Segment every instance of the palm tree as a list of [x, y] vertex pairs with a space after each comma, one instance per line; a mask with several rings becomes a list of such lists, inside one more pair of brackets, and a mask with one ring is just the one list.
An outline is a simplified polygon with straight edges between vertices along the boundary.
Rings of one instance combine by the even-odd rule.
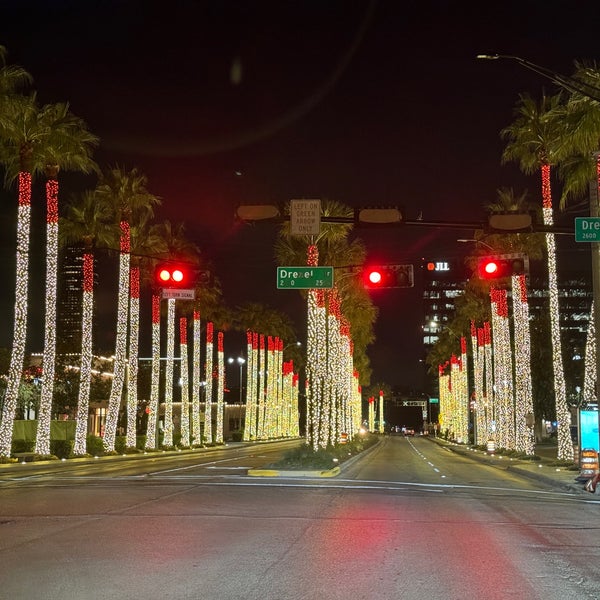
[[[6, 52], [4, 47], [0, 45], [0, 161], [5, 167], [5, 184], [11, 184], [18, 178], [18, 206], [17, 229], [15, 309], [13, 344], [8, 379], [0, 421], [0, 457], [9, 457], [11, 452], [13, 427], [23, 366], [27, 331], [27, 306], [29, 263], [29, 242], [31, 215], [31, 178], [30, 139], [25, 125], [34, 119], [36, 111], [32, 100], [19, 95], [18, 90], [22, 85], [30, 82], [31, 76], [20, 68], [7, 66], [5, 62]], [[20, 157], [19, 166], [15, 170], [15, 156]]]
[[[308, 290], [308, 303], [307, 366], [307, 441], [315, 449], [337, 443], [336, 434], [337, 426], [333, 419], [337, 402], [337, 392], [330, 386], [331, 372], [328, 366], [328, 352], [337, 353], [339, 337], [337, 333], [338, 323], [338, 311], [330, 311], [334, 319], [327, 319], [327, 300], [323, 290]], [[344, 299], [350, 296], [348, 290], [351, 285], [357, 286], [359, 278], [355, 275], [353, 267], [364, 263], [365, 249], [359, 240], [349, 241], [348, 237], [351, 230], [351, 225], [330, 223], [322, 223], [320, 235], [312, 237], [301, 236], [292, 237], [287, 223], [281, 230], [276, 245], [276, 256], [280, 264], [301, 264], [305, 262], [310, 265], [324, 264], [338, 268], [340, 274], [346, 267], [346, 272], [343, 277], [337, 277], [336, 290], [329, 298], [336, 297], [335, 303], [343, 305]], [[322, 214], [327, 217], [349, 217], [352, 213], [351, 209], [337, 202], [325, 201], [322, 206]], [[353, 323], [349, 322], [351, 331]], [[340, 378], [346, 374], [339, 373]], [[331, 331], [328, 336], [328, 326]]]
[[113, 378], [106, 421], [105, 434], [103, 442], [106, 451], [113, 453], [127, 363], [127, 343], [130, 266], [130, 248], [131, 242], [130, 231], [131, 223], [137, 223], [152, 216], [154, 207], [161, 201], [147, 190], [147, 178], [136, 169], [126, 172], [116, 166], [104, 174], [97, 188], [98, 196], [112, 205], [120, 233], [119, 293], [118, 302], [116, 341]]
[[[541, 187], [543, 218], [545, 226], [552, 226], [554, 222], [551, 186], [551, 167], [556, 165], [560, 157], [561, 141], [560, 137], [561, 129], [560, 121], [565, 114], [561, 96], [544, 96], [539, 103], [527, 95], [522, 95], [515, 111], [516, 116], [515, 121], [501, 132], [502, 137], [508, 140], [503, 156], [503, 161], [516, 160], [524, 173], [529, 174], [539, 170], [541, 174]], [[551, 342], [553, 350], [553, 364], [556, 411], [558, 426], [558, 459], [573, 460], [573, 448], [570, 432], [570, 414], [567, 402], [560, 329], [555, 243], [554, 234], [548, 232], [545, 237], [547, 248], [551, 330]]]
[[[174, 226], [169, 220], [157, 225], [157, 234], [160, 238], [164, 253], [164, 257], [170, 260], [185, 262], [193, 266], [197, 266], [199, 261], [199, 248], [187, 238], [184, 225], [181, 223]], [[175, 323], [175, 299], [168, 299], [167, 314], [167, 353], [165, 369], [165, 416], [163, 445], [168, 446], [173, 446], [173, 407], [174, 365]]]
[[72, 243], [83, 244], [82, 328], [79, 389], [76, 423], [75, 441], [73, 451], [76, 456], [86, 454], [86, 444], [91, 378], [93, 347], [92, 341], [93, 329], [94, 282], [95, 250], [97, 246], [112, 247], [115, 242], [112, 207], [96, 195], [94, 191], [85, 191], [80, 200], [73, 201], [68, 205], [66, 217], [60, 220], [59, 237], [64, 245]]
[[38, 454], [46, 455], [50, 453], [50, 422], [52, 406], [56, 353], [56, 303], [58, 256], [58, 174], [61, 169], [75, 170], [85, 173], [95, 170], [96, 166], [91, 157], [92, 148], [98, 143], [98, 138], [87, 131], [84, 122], [70, 113], [68, 104], [63, 103], [42, 107], [42, 120], [48, 129], [44, 143], [40, 148], [39, 160], [46, 176], [47, 229], [45, 334], [43, 358], [43, 378], [35, 449]]
[[15, 104], [22, 100], [21, 89], [28, 86], [32, 82], [32, 78], [30, 74], [22, 68], [16, 65], [6, 65], [7, 49], [0, 44], [0, 140], [4, 137], [3, 133], [5, 129], [12, 130], [13, 122], [12, 117]]
[[[130, 448], [136, 448], [136, 420], [138, 403], [137, 396], [138, 369], [139, 359], [139, 317], [140, 287], [143, 281], [148, 282], [152, 279], [154, 261], [151, 257], [155, 257], [164, 251], [165, 245], [157, 225], [149, 226], [150, 210], [130, 227], [130, 248], [131, 254], [129, 308], [129, 350], [127, 380], [127, 409], [126, 446]], [[141, 272], [145, 274], [141, 278]]]

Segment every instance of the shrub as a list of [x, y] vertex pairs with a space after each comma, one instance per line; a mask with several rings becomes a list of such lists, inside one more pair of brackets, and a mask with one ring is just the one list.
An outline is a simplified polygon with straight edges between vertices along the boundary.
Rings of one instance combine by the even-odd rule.
[[11, 454], [26, 452], [33, 452], [34, 450], [35, 442], [26, 440], [12, 440]]
[[50, 440], [50, 450], [51, 454], [61, 459], [63, 458], [67, 458], [72, 455], [74, 440]]
[[104, 450], [103, 441], [101, 437], [96, 436], [92, 435], [88, 435], [86, 442], [87, 453], [93, 456], [100, 456], [104, 454]]

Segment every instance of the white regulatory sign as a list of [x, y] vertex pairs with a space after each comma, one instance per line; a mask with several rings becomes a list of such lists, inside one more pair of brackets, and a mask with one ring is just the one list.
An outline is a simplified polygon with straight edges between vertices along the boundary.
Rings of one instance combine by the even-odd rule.
[[320, 231], [321, 211], [321, 202], [319, 199], [311, 200], [290, 200], [290, 231], [292, 235], [319, 235]]
[[195, 298], [195, 289], [186, 289], [166, 288], [162, 288], [162, 299], [171, 299], [194, 300]]

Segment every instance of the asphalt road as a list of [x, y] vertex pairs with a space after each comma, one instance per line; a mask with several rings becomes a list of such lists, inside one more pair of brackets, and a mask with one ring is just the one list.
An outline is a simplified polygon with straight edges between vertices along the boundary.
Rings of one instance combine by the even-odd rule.
[[16, 465], [0, 470], [0, 599], [148, 599], [161, 598], [229, 600], [443, 599], [600, 599], [600, 502], [585, 492], [570, 491], [456, 454], [424, 438], [385, 437], [376, 448], [346, 466], [337, 478], [249, 478], [245, 471], [265, 465], [291, 443], [237, 447], [196, 454], [72, 464]]

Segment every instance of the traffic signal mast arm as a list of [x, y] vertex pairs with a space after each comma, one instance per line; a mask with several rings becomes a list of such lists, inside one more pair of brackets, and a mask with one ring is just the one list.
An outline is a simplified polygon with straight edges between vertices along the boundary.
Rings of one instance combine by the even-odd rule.
[[[373, 227], [393, 227], [410, 226], [455, 229], [475, 229], [490, 233], [540, 232], [567, 235], [574, 235], [574, 227], [562, 227], [554, 225], [550, 226], [534, 223], [531, 213], [497, 213], [490, 215], [488, 221], [451, 221], [416, 219], [404, 219], [401, 210], [396, 207], [379, 209], [367, 208], [356, 208], [353, 216], [347, 217], [321, 215], [320, 222], [327, 223], [352, 224], [356, 226]], [[260, 221], [282, 223], [290, 220], [290, 215], [282, 215], [280, 210], [274, 205], [240, 205], [236, 212], [237, 218], [245, 222], [253, 222]]]

